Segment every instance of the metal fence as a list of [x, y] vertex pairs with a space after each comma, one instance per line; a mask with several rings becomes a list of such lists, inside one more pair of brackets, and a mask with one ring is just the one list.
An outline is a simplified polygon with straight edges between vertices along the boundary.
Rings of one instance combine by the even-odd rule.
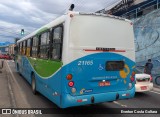
[[130, 19], [137, 18], [142, 16], [156, 9], [159, 9], [160, 7], [160, 0], [155, 0], [151, 1], [136, 8], [130, 11], [125, 13], [126, 14], [124, 14], [120, 16], [128, 19]]

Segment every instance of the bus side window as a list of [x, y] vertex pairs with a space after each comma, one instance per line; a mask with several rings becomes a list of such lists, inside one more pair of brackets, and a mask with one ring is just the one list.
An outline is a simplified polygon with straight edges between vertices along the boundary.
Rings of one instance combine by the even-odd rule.
[[62, 49], [62, 26], [60, 26], [54, 29], [53, 30], [52, 36], [53, 34], [52, 43], [52, 54], [51, 55], [52, 59], [59, 60], [61, 59], [61, 55], [62, 51], [61, 53]]
[[20, 42], [18, 45], [18, 54], [20, 54]]
[[30, 51], [31, 39], [28, 39], [27, 41], [27, 45], [26, 56], [30, 56]]
[[24, 53], [24, 41], [22, 41], [22, 56]]
[[26, 55], [27, 51], [27, 40], [25, 40], [24, 43], [24, 55]]
[[32, 53], [32, 57], [37, 57], [38, 51], [38, 37], [36, 35], [34, 38], [33, 36], [33, 40]]
[[40, 47], [40, 58], [48, 59], [49, 57], [49, 32], [45, 32], [41, 34], [40, 39], [41, 40]]
[[32, 58], [32, 50], [33, 42], [33, 38], [31, 38], [30, 45], [30, 55]]
[[22, 53], [22, 42], [19, 43], [20, 45], [19, 51], [21, 55]]
[[21, 42], [21, 55], [23, 55], [23, 42]]
[[25, 55], [25, 46], [26, 44], [24, 40], [23, 42], [23, 46], [22, 55]]

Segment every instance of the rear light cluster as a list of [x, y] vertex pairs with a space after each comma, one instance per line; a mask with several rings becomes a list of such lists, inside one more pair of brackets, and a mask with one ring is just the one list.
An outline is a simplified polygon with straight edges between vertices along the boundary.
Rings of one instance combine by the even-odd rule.
[[130, 77], [130, 82], [128, 86], [128, 89], [131, 89], [133, 85], [132, 82], [133, 84], [133, 82], [135, 83], [137, 82], [135, 82], [134, 81], [135, 81], [135, 72], [133, 71], [131, 76]]
[[77, 102], [82, 102], [82, 99], [78, 99]]
[[68, 74], [66, 77], [68, 81], [69, 79], [68, 85], [69, 87], [73, 87], [74, 85], [74, 81], [71, 81], [73, 76], [71, 75], [73, 74]]
[[68, 74], [66, 77], [66, 78], [69, 82], [68, 81], [68, 85], [71, 89], [71, 92], [74, 93], [76, 93], [76, 88], [74, 86], [74, 81], [72, 81], [73, 76], [71, 75], [73, 74]]
[[135, 81], [135, 72], [133, 70], [131, 77], [130, 76], [130, 81], [133, 82]]

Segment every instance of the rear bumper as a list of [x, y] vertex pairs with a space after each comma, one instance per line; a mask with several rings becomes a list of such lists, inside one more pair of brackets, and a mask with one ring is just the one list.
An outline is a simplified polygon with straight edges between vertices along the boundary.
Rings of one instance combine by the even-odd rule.
[[[136, 92], [142, 92], [149, 91], [153, 89], [153, 83], [148, 83], [150, 84], [135, 84]], [[146, 86], [148, 88], [146, 90], [142, 90], [141, 88], [142, 86]]]
[[[122, 99], [126, 99], [133, 98], [135, 94], [135, 87], [132, 88], [132, 89], [124, 91], [113, 92], [109, 92], [96, 94], [87, 95], [77, 96], [72, 96], [69, 94], [64, 94], [62, 97], [61, 108], [65, 108], [75, 106], [77, 106], [91, 104], [100, 103], [104, 102], [117, 100]], [[94, 102], [93, 100], [94, 97]], [[117, 96], [118, 94], [118, 98]]]

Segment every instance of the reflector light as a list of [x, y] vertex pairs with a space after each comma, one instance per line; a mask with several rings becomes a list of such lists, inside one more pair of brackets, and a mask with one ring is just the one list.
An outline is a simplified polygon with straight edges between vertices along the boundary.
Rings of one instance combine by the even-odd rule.
[[80, 100], [77, 100], [77, 102], [82, 102], [82, 99], [78, 99]]
[[129, 96], [131, 94], [127, 93], [126, 96]]
[[66, 76], [67, 80], [71, 80], [72, 78], [72, 74], [69, 74]]
[[67, 84], [71, 87], [75, 86], [74, 85], [74, 82], [72, 81], [71, 81]]

